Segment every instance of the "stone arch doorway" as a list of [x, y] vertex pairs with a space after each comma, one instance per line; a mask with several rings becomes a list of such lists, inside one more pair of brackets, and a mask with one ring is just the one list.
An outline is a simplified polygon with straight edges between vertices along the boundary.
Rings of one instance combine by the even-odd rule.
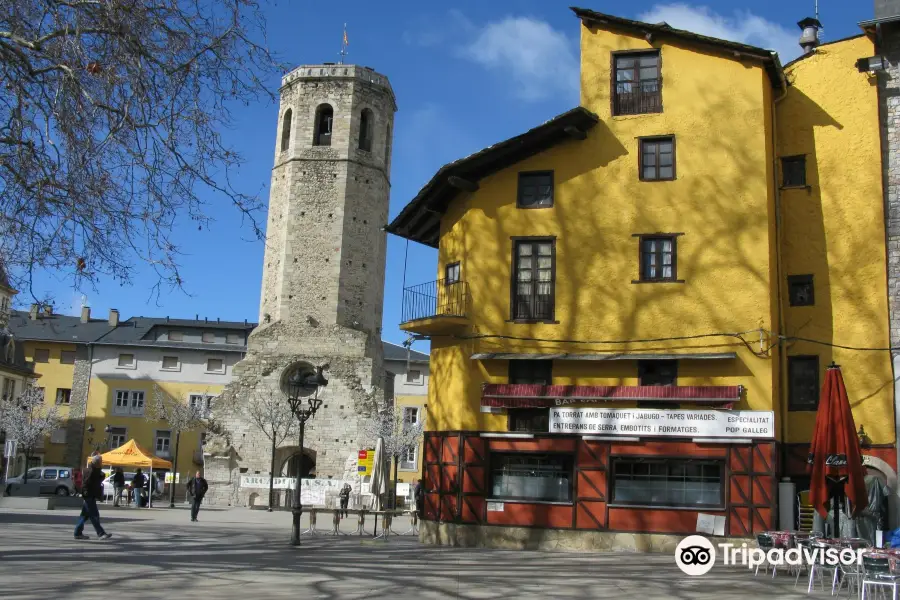
[[882, 459], [871, 455], [863, 454], [862, 458], [868, 474], [877, 476], [886, 484], [891, 493], [888, 499], [888, 528], [891, 529], [900, 526], [900, 489], [898, 489], [898, 475], [890, 465]]
[[298, 469], [298, 463], [300, 466], [301, 478], [315, 477], [315, 467], [316, 463], [314, 453], [307, 449], [302, 452], [296, 447], [288, 449], [284, 449], [289, 451], [284, 454], [281, 459], [281, 465], [278, 471], [281, 477], [295, 477]]

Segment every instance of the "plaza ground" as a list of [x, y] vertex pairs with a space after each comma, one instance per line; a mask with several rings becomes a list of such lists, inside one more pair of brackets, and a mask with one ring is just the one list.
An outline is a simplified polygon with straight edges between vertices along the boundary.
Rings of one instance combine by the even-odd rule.
[[[320, 536], [304, 539], [300, 548], [289, 547], [290, 513], [238, 509], [201, 511], [199, 523], [190, 523], [188, 509], [110, 509], [100, 506], [104, 527], [115, 536], [110, 540], [73, 541], [73, 528], [78, 512], [74, 510], [39, 511], [11, 510], [0, 511], [0, 598], [22, 599], [127, 597], [131, 600], [193, 596], [221, 599], [289, 599], [422, 598], [433, 599], [570, 598], [711, 599], [720, 600], [763, 597], [806, 598], [805, 587], [794, 589], [792, 576], [755, 577], [745, 569], [717, 566], [706, 576], [691, 578], [679, 572], [671, 555], [618, 553], [590, 554], [425, 547], [412, 536], [391, 537], [387, 542], [373, 540], [367, 523], [368, 536]], [[357, 527], [353, 518], [342, 526], [348, 533]], [[319, 518], [319, 529], [329, 529], [331, 521]], [[407, 521], [396, 525], [397, 532], [407, 530]], [[819, 592], [812, 596], [826, 599], [831, 594]], [[95, 537], [90, 524], [85, 532]]]

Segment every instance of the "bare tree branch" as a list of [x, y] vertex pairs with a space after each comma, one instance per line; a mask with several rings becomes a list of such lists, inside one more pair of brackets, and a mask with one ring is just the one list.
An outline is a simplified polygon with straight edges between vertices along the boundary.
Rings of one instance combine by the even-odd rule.
[[51, 433], [60, 426], [61, 421], [57, 406], [46, 402], [43, 388], [37, 387], [31, 381], [16, 398], [0, 398], [0, 431], [5, 432], [7, 438], [17, 441], [17, 450], [25, 455], [27, 468], [28, 461]]
[[208, 201], [224, 200], [239, 210], [257, 238], [262, 238], [259, 197], [236, 190], [230, 176], [244, 161], [222, 138], [222, 131], [232, 124], [232, 107], [275, 97], [265, 80], [283, 70], [265, 46], [263, 17], [257, 0], [118, 0], [112, 1], [0, 0], [0, 254], [15, 284], [38, 300], [32, 277], [36, 271], [54, 271], [91, 283], [103, 275], [128, 283], [138, 263], [150, 264], [158, 277], [157, 294], [164, 285], [181, 289], [180, 250], [170, 236], [176, 219], [191, 219], [201, 228], [210, 222]]

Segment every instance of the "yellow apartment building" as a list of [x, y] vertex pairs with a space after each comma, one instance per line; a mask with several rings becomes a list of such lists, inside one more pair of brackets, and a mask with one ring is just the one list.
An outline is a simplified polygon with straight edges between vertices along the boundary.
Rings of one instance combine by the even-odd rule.
[[581, 24], [581, 105], [535, 128], [442, 167], [391, 223], [387, 231], [438, 249], [437, 281], [404, 289], [404, 330], [431, 339], [431, 369], [425, 449], [426, 539], [487, 544], [522, 527], [568, 531], [568, 539], [598, 532], [693, 533], [702, 514], [715, 519], [718, 535], [745, 536], [777, 527], [779, 498], [777, 482], [784, 476], [806, 489], [805, 459], [825, 368], [835, 360], [842, 368], [857, 424], [865, 428], [869, 464], [896, 482], [892, 375], [887, 331], [888, 314], [876, 88], [854, 63], [873, 52], [872, 41], [862, 36], [818, 46], [814, 19], [799, 23], [814, 39], [807, 54], [786, 66], [769, 50], [582, 9], [573, 9]]

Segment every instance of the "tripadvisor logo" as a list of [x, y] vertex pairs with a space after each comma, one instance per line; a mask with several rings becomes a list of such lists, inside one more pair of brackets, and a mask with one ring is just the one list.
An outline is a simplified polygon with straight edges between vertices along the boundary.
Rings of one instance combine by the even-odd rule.
[[[750, 548], [745, 542], [739, 546], [731, 543], [717, 543], [724, 565], [743, 565], [752, 570], [764, 564], [779, 566], [793, 566], [817, 564], [832, 567], [839, 565], [861, 565], [864, 549], [836, 548], [812, 548], [808, 547], [784, 549], [780, 548], [772, 548], [767, 551], [760, 548]], [[685, 574], [693, 576], [703, 575], [710, 571], [715, 562], [717, 551], [713, 544], [707, 538], [697, 535], [685, 537], [675, 549], [675, 563]]]

